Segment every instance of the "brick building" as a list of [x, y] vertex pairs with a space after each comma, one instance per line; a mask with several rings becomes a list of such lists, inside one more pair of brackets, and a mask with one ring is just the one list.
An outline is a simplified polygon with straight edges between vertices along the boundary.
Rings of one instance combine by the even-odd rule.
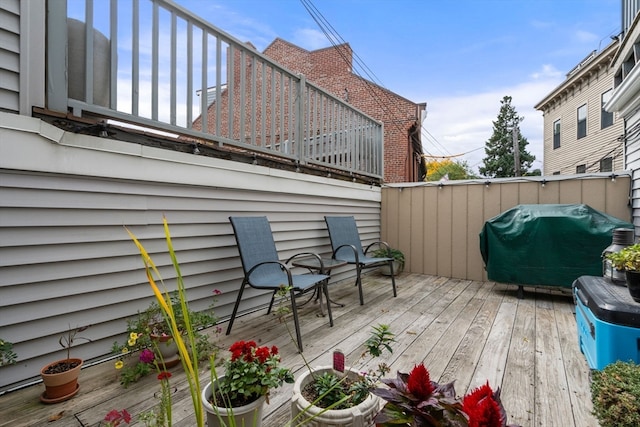
[[292, 71], [306, 76], [307, 80], [340, 98], [364, 113], [384, 123], [384, 182], [412, 182], [421, 180], [422, 149], [421, 140], [421, 115], [427, 104], [417, 104], [402, 97], [353, 73], [352, 61], [353, 53], [348, 43], [312, 51], [308, 51], [277, 37], [262, 53]]
[[[420, 181], [424, 173], [422, 155], [420, 118], [426, 105], [414, 103], [353, 73], [352, 68], [352, 50], [348, 44], [312, 51], [308, 51], [281, 39], [275, 39], [262, 54], [289, 70], [292, 76], [303, 75], [307, 81], [383, 124], [384, 128], [384, 182], [409, 182]], [[243, 59], [242, 54], [237, 51], [228, 52], [227, 71], [227, 85], [223, 87], [216, 103], [215, 93], [208, 93], [207, 127], [210, 132], [224, 138], [251, 140], [255, 145], [273, 148], [296, 141], [296, 129], [289, 119], [288, 105], [291, 98], [297, 96], [294, 80], [284, 73], [273, 73], [261, 63]], [[317, 117], [318, 139], [330, 128], [340, 127], [340, 123], [327, 123], [327, 117], [336, 113], [332, 111], [321, 117]], [[247, 102], [249, 91], [257, 92], [260, 102], [251, 103]], [[197, 118], [193, 125], [195, 129], [200, 129], [202, 118]], [[310, 103], [323, 103], [321, 99], [314, 98], [306, 101]], [[234, 118], [230, 124], [228, 119], [231, 114]], [[282, 149], [296, 150], [295, 146]], [[228, 94], [233, 94], [231, 104]]]

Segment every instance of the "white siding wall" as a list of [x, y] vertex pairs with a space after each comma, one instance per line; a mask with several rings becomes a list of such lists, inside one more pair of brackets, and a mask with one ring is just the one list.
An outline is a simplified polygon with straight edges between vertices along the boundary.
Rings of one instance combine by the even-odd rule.
[[[141, 260], [122, 226], [128, 226], [143, 241], [167, 278], [173, 277], [160, 224], [164, 214], [168, 219], [193, 308], [202, 310], [212, 303], [214, 289], [222, 291], [216, 302], [216, 313], [221, 317], [229, 316], [242, 276], [236, 245], [228, 219], [229, 215], [266, 215], [270, 220], [279, 252], [283, 259], [302, 251], [331, 253], [323, 216], [329, 214], [355, 214], [365, 240], [378, 239], [380, 234], [380, 189], [360, 184], [270, 169], [68, 133], [30, 117], [0, 113], [0, 337], [13, 342], [20, 361], [19, 365], [1, 368], [0, 387], [37, 375], [42, 364], [62, 355], [56, 340], [68, 326], [94, 325], [83, 333], [94, 342], [80, 345], [72, 352], [86, 360], [108, 354], [113, 341], [122, 338], [126, 318], [147, 307], [152, 298], [143, 272]], [[240, 310], [254, 308], [269, 301], [264, 294], [249, 292]], [[335, 272], [334, 281], [350, 277], [354, 270], [345, 268]]]
[[0, 0], [0, 37], [0, 111], [6, 111], [19, 112], [19, 78], [20, 56], [20, 0]]
[[637, 128], [640, 124], [640, 110], [636, 110], [635, 112], [626, 118], [626, 129], [635, 129], [634, 138], [628, 142], [626, 154], [626, 161], [627, 169], [633, 171], [632, 190], [631, 200], [633, 211], [633, 219], [636, 230], [636, 235], [640, 235], [640, 137]]

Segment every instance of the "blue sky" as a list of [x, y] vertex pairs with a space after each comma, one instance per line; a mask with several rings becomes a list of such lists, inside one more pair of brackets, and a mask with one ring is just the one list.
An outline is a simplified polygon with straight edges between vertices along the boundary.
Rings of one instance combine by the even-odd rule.
[[[427, 102], [428, 115], [424, 123], [423, 145], [426, 153], [437, 156], [472, 152], [458, 159], [466, 160], [475, 170], [484, 157], [483, 146], [492, 134], [492, 121], [496, 119], [503, 95], [511, 96], [518, 113], [525, 118], [521, 130], [529, 142], [528, 150], [537, 157], [534, 168], [542, 168], [542, 114], [532, 107], [564, 80], [566, 74], [592, 51], [603, 49], [620, 30], [620, 0], [313, 0], [313, 4], [340, 37], [350, 45], [376, 83], [416, 103]], [[177, 0], [180, 4], [241, 41], [250, 41], [261, 51], [278, 36], [310, 51], [332, 45], [299, 0]], [[355, 70], [364, 77], [365, 70]]]
[[[492, 123], [497, 117], [502, 97], [509, 95], [520, 116], [525, 116], [520, 130], [529, 142], [527, 150], [537, 157], [532, 167], [542, 169], [543, 151], [543, 117], [533, 107], [564, 80], [566, 74], [592, 51], [605, 48], [620, 30], [621, 0], [269, 0], [173, 0], [178, 4], [243, 42], [249, 41], [261, 52], [278, 36], [307, 50], [326, 48], [333, 45], [307, 10], [305, 4], [316, 10], [332, 28], [335, 42], [348, 42], [353, 50], [356, 73], [416, 103], [427, 103], [427, 117], [423, 123], [423, 146], [425, 153], [436, 157], [467, 153], [454, 159], [465, 160], [475, 172], [482, 163], [485, 143], [492, 134]], [[99, 17], [108, 13], [108, 0], [96, 0], [96, 27], [108, 34], [108, 21]], [[84, 0], [69, 0], [69, 15], [81, 19]]]

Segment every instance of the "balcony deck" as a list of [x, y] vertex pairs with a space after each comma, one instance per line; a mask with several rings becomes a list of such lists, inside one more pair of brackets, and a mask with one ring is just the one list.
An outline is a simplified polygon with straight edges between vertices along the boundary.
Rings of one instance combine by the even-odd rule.
[[[406, 273], [398, 278], [398, 297], [393, 299], [388, 278], [373, 273], [365, 278], [365, 306], [358, 305], [357, 289], [349, 283], [333, 284], [330, 289], [332, 299], [345, 303], [345, 308], [333, 307], [335, 327], [329, 329], [327, 319], [319, 316], [319, 307], [309, 303], [300, 310], [305, 356], [312, 366], [330, 364], [330, 350], [339, 348], [347, 354], [348, 362], [358, 357], [372, 324], [388, 323], [397, 336], [393, 354], [383, 358], [391, 366], [393, 376], [396, 370], [409, 371], [416, 362], [424, 361], [433, 378], [441, 382], [456, 380], [456, 390], [460, 394], [489, 380], [491, 386], [501, 386], [503, 402], [509, 417], [508, 422], [529, 426], [599, 426], [591, 412], [588, 366], [578, 347], [572, 297], [567, 291], [526, 288], [524, 299], [516, 299], [516, 287], [486, 282], [475, 282]], [[38, 384], [0, 397], [0, 426], [96, 426], [109, 410], [126, 408], [134, 416], [158, 404], [154, 395], [159, 389], [154, 374], [125, 389], [120, 386], [111, 362], [84, 369], [80, 377], [81, 390], [72, 400], [54, 405], [41, 404], [38, 398], [44, 387]], [[231, 335], [218, 337], [219, 344], [225, 347], [237, 339], [251, 339], [280, 347], [284, 365], [298, 372], [305, 368], [292, 340], [288, 338], [285, 326], [261, 311], [237, 319]], [[173, 426], [194, 426], [190, 396], [180, 366], [173, 370]], [[292, 384], [273, 391], [262, 426], [269, 427], [284, 426], [289, 419], [289, 402]], [[207, 366], [201, 366], [201, 381], [207, 381], [209, 376]]]

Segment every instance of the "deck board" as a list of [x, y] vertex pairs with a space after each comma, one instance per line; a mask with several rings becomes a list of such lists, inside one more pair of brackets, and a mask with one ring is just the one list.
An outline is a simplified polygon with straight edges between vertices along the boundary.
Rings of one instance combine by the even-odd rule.
[[[349, 363], [354, 363], [362, 351], [362, 344], [369, 334], [370, 327], [379, 323], [387, 323], [397, 335], [393, 353], [366, 365], [370, 367], [381, 361], [388, 363], [394, 376], [397, 369], [406, 372], [423, 360], [434, 380], [444, 382], [455, 381], [457, 392], [461, 394], [489, 380], [491, 386], [502, 388], [502, 397], [510, 422], [528, 426], [552, 425], [597, 427], [598, 423], [591, 414], [588, 366], [578, 347], [573, 302], [570, 293], [544, 289], [527, 288], [524, 300], [517, 299], [515, 287], [491, 282], [479, 282], [405, 273], [397, 279], [398, 296], [393, 299], [388, 278], [373, 273], [366, 276], [364, 282], [365, 305], [359, 306], [357, 289], [351, 281], [332, 285], [330, 289], [332, 299], [345, 303], [345, 307], [333, 306], [335, 327], [330, 328], [326, 317], [319, 316], [319, 306], [311, 302], [299, 309], [306, 358], [311, 367], [330, 364], [330, 351], [338, 347], [346, 353]], [[44, 387], [39, 384], [0, 396], [0, 426], [94, 427], [109, 410], [126, 408], [135, 415], [156, 405], [159, 388], [155, 376], [151, 375], [125, 389], [120, 386], [112, 362], [83, 369], [80, 379], [81, 390], [72, 400], [55, 405], [44, 405], [37, 400]], [[226, 348], [237, 339], [251, 339], [280, 347], [284, 365], [292, 368], [296, 374], [307, 368], [284, 324], [262, 310], [237, 319], [231, 334], [216, 336], [219, 345]], [[173, 404], [174, 427], [190, 427], [194, 425], [191, 400], [182, 368], [172, 368]], [[289, 420], [291, 384], [272, 392], [271, 402], [265, 409], [264, 427], [281, 427]], [[204, 362], [200, 367], [202, 384], [209, 380], [208, 368]]]

